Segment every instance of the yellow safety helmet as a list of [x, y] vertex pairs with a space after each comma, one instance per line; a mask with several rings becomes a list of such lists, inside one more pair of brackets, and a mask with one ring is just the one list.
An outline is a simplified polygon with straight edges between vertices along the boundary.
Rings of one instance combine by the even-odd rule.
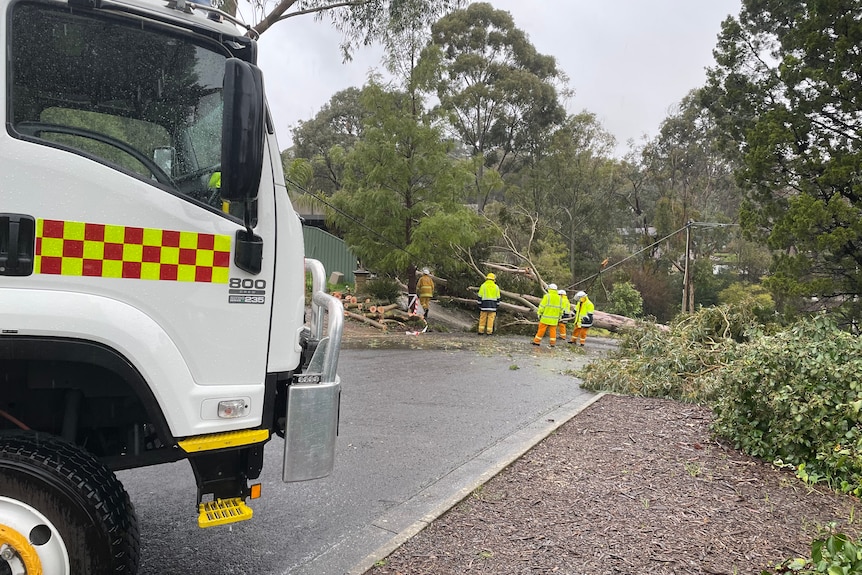
[[486, 275], [486, 279], [489, 280], [495, 280], [496, 278], [495, 274], [493, 273], [489, 273]]

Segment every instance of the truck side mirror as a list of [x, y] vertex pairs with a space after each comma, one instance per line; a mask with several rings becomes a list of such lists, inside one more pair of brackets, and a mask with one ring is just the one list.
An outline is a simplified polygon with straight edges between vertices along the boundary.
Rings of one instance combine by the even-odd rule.
[[264, 151], [264, 115], [265, 111], [262, 73], [258, 67], [236, 58], [226, 59], [223, 90], [224, 108], [222, 131], [221, 164], [221, 198], [230, 201], [240, 201], [256, 198], [260, 182]]

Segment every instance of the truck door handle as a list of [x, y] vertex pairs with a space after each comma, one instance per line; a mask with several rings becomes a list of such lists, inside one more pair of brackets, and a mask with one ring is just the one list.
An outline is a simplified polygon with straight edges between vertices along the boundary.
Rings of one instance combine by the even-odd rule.
[[26, 276], [33, 274], [35, 246], [35, 219], [31, 216], [19, 214], [0, 213], [0, 275], [11, 276]]

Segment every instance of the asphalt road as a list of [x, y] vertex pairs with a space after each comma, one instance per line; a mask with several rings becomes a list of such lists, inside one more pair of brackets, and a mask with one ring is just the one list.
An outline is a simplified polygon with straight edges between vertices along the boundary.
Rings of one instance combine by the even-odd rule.
[[[263, 497], [251, 503], [255, 515], [250, 521], [202, 530], [196, 526], [195, 481], [187, 461], [118, 473], [138, 512], [142, 536], [141, 575], [336, 575], [360, 573], [504, 467], [594, 399], [594, 395], [580, 389], [571, 371], [585, 364], [595, 354], [565, 347], [556, 350], [531, 348], [526, 337], [514, 343], [515, 351], [502, 355], [485, 351], [413, 349], [343, 349], [339, 365], [343, 386], [341, 420], [335, 469], [331, 477], [311, 482], [286, 484], [281, 481], [282, 441], [276, 437], [267, 447], [262, 481]], [[592, 338], [593, 350], [607, 348], [600, 338]]]

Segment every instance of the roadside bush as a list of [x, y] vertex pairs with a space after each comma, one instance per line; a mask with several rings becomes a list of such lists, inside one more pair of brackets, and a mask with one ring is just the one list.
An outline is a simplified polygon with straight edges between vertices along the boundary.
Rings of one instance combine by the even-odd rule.
[[750, 305], [758, 318], [764, 322], [769, 321], [775, 315], [775, 304], [773, 298], [763, 286], [758, 284], [750, 284], [739, 282], [732, 284], [720, 292], [718, 296], [721, 303], [736, 305]]
[[643, 313], [643, 298], [631, 282], [622, 282], [614, 285], [611, 290], [608, 296], [608, 302], [605, 311], [609, 313], [621, 315], [632, 318], [642, 317]]
[[670, 398], [693, 403], [712, 404], [716, 399], [716, 391], [720, 369], [735, 360], [738, 341], [745, 341], [747, 333], [755, 333], [759, 327], [748, 306], [700, 308], [695, 314], [683, 316], [671, 325], [669, 331], [664, 331], [654, 324], [644, 323], [637, 328], [625, 332], [617, 350], [605, 358], [588, 364], [579, 374], [583, 379], [582, 387], [586, 389], [652, 397]]
[[[839, 533], [825, 535], [814, 540], [811, 545], [811, 558], [793, 558], [785, 561], [776, 567], [776, 573], [795, 573], [801, 575], [827, 574], [856, 575], [862, 575], [862, 541], [853, 541], [845, 534]], [[772, 571], [763, 571], [760, 575], [772, 575]]]
[[797, 323], [774, 335], [757, 338], [739, 349], [737, 359], [722, 368], [713, 430], [748, 454], [795, 468], [799, 477], [810, 483], [824, 482], [839, 491], [862, 495], [862, 383], [862, 339], [838, 329], [830, 318], [821, 317]]
[[393, 279], [384, 277], [379, 277], [370, 281], [366, 284], [365, 291], [373, 298], [379, 301], [390, 302], [394, 302], [401, 294], [401, 289], [397, 281]]

